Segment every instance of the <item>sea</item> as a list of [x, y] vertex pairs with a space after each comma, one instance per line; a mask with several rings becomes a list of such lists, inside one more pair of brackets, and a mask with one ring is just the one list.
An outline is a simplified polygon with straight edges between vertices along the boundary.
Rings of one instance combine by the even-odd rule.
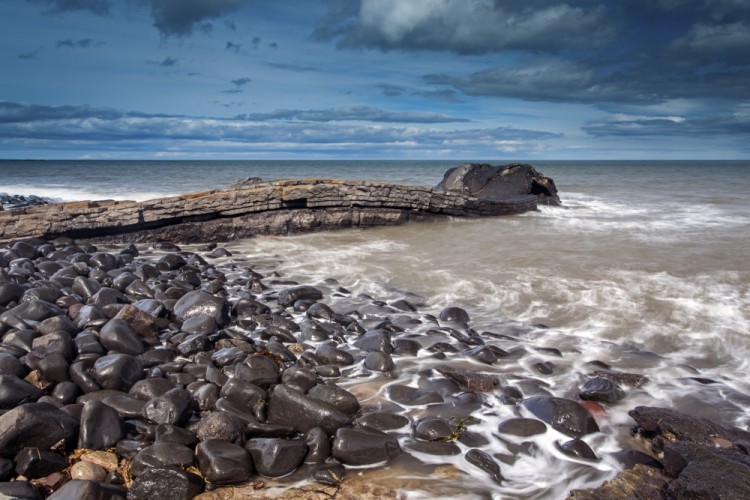
[[[282, 276], [307, 284], [321, 284], [332, 278], [354, 293], [365, 293], [385, 301], [406, 298], [421, 305], [420, 311], [437, 315], [447, 305], [465, 308], [476, 331], [511, 332], [530, 354], [507, 367], [501, 363], [491, 369], [504, 376], [533, 378], [550, 393], [574, 399], [596, 360], [617, 370], [645, 375], [651, 381], [639, 388], [624, 387], [627, 396], [596, 416], [601, 432], [583, 438], [597, 454], [599, 461], [576, 460], [559, 452], [553, 444], [568, 438], [551, 430], [540, 437], [524, 438], [534, 446], [500, 466], [505, 480], [499, 487], [465, 461], [463, 455], [424, 459], [452, 464], [467, 474], [451, 481], [466, 484], [466, 498], [564, 498], [572, 489], [595, 486], [624, 468], [613, 453], [622, 448], [646, 451], [630, 430], [634, 423], [626, 412], [639, 405], [671, 407], [724, 424], [748, 429], [750, 419], [750, 161], [529, 161], [537, 170], [555, 181], [564, 207], [539, 207], [539, 211], [504, 217], [448, 220], [402, 226], [256, 238], [226, 243], [234, 257], [260, 263], [271, 258]], [[241, 178], [350, 178], [434, 186], [457, 161], [182, 161], [0, 161], [0, 192], [41, 196], [62, 200], [103, 199], [144, 199], [226, 187]], [[523, 411], [499, 404], [488, 404], [477, 412], [482, 421], [473, 429], [491, 439], [499, 422]], [[552, 363], [553, 373], [540, 374], [533, 365], [543, 360]], [[368, 390], [351, 382], [346, 386], [361, 396]], [[497, 456], [510, 453], [503, 444], [497, 444]], [[493, 165], [516, 162], [494, 160]], [[373, 398], [382, 387], [371, 388]]]

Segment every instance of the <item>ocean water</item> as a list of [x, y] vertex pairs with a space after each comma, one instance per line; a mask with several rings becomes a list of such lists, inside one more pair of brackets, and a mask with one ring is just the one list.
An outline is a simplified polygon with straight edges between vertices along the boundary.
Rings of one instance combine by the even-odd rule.
[[[506, 482], [498, 487], [460, 458], [420, 456], [425, 462], [443, 461], [468, 472], [466, 485], [500, 498], [562, 498], [572, 489], [594, 485], [615, 475], [622, 467], [610, 454], [620, 448], [639, 449], [640, 443], [629, 433], [632, 422], [626, 412], [638, 405], [669, 406], [725, 424], [748, 428], [750, 421], [750, 283], [750, 162], [566, 162], [540, 161], [532, 164], [556, 182], [565, 208], [543, 207], [537, 212], [507, 217], [453, 220], [404, 226], [240, 240], [226, 244], [235, 257], [260, 268], [271, 262], [287, 278], [314, 285], [332, 277], [354, 293], [366, 293], [386, 301], [404, 298], [423, 305], [421, 312], [436, 314], [449, 304], [466, 308], [476, 330], [512, 334], [530, 355], [506, 365], [500, 364], [487, 369], [510, 380], [517, 376], [537, 379], [554, 395], [574, 398], [595, 360], [611, 364], [614, 370], [645, 374], [651, 381], [639, 389], [626, 388], [626, 397], [596, 417], [602, 432], [584, 438], [602, 460], [595, 462], [578, 461], [557, 452], [551, 442], [568, 439], [552, 430], [534, 439], [535, 450], [501, 466]], [[0, 162], [0, 192], [40, 195], [68, 200], [94, 198], [137, 199], [224, 187], [239, 178], [329, 177], [354, 178], [434, 185], [454, 162], [19, 162]], [[431, 360], [416, 359], [392, 381], [374, 384], [371, 380], [350, 381], [345, 386], [361, 397], [378, 400], [389, 383], [412, 383], [419, 368], [430, 366]], [[489, 402], [475, 414], [483, 422], [471, 429], [491, 439], [498, 423], [517, 414], [515, 408]], [[532, 368], [537, 361], [551, 361], [555, 372], [544, 376]], [[537, 351], [536, 347], [554, 347], [562, 351], [562, 358]], [[492, 452], [509, 453], [501, 444]]]

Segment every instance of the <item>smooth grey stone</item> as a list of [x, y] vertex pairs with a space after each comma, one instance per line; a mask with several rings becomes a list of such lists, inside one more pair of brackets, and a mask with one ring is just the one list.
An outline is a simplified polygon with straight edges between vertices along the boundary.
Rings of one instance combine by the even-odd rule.
[[45, 403], [29, 403], [10, 410], [0, 416], [0, 456], [13, 457], [22, 447], [35, 447], [43, 449], [48, 449], [62, 440], [72, 445], [78, 439], [79, 421], [52, 405]]
[[139, 359], [126, 354], [114, 354], [101, 357], [94, 364], [94, 368], [93, 375], [96, 382], [104, 389], [111, 389], [127, 391], [139, 380], [143, 379], [145, 374], [141, 363]]
[[545, 423], [540, 420], [528, 418], [522, 418], [511, 418], [499, 424], [498, 431], [502, 434], [507, 434], [524, 437], [529, 437], [531, 436], [545, 433], [547, 429]]
[[443, 402], [443, 398], [439, 393], [427, 391], [399, 384], [391, 384], [386, 390], [388, 397], [393, 401], [400, 404], [418, 406]]
[[387, 434], [377, 431], [365, 429], [341, 428], [336, 432], [332, 448], [332, 456], [346, 465], [367, 465], [387, 461], [401, 453], [401, 449], [396, 438]]
[[196, 434], [187, 429], [169, 424], [158, 424], [155, 429], [155, 442], [167, 442], [179, 444], [191, 447], [198, 443], [198, 438]]
[[607, 403], [614, 403], [624, 398], [626, 393], [619, 385], [612, 381], [604, 378], [597, 377], [589, 380], [582, 386], [579, 393], [579, 397], [584, 400], [589, 400]]
[[230, 442], [235, 442], [244, 436], [243, 427], [242, 422], [227, 412], [218, 411], [212, 412], [202, 418], [198, 424], [196, 431], [197, 436], [201, 441], [216, 440], [220, 440]]
[[504, 480], [499, 465], [490, 455], [483, 451], [478, 449], [471, 449], [464, 455], [467, 462], [487, 473], [496, 483], [501, 484]]
[[379, 412], [370, 412], [356, 419], [355, 422], [358, 426], [382, 431], [399, 429], [409, 424], [409, 419], [405, 416], [393, 413]]
[[461, 454], [461, 448], [452, 442], [434, 441], [410, 441], [405, 445], [408, 450], [431, 455], [442, 456], [453, 456]]
[[549, 396], [534, 396], [523, 401], [523, 406], [538, 418], [550, 425], [555, 429], [571, 437], [578, 437], [599, 431], [598, 425], [589, 411], [575, 401]]
[[445, 308], [441, 311], [439, 317], [440, 321], [444, 322], [455, 323], [468, 323], [470, 319], [468, 312], [462, 308], [453, 306]]
[[183, 500], [190, 499], [199, 494], [203, 488], [203, 481], [199, 476], [171, 466], [162, 466], [149, 469], [137, 476], [128, 491], [128, 500], [150, 500], [154, 499], [165, 500]]
[[128, 391], [128, 395], [133, 398], [147, 401], [164, 394], [175, 387], [175, 384], [163, 378], [151, 378], [137, 381]]
[[376, 329], [368, 331], [354, 342], [354, 346], [364, 351], [371, 352], [381, 352], [389, 354], [394, 351], [390, 335], [386, 330], [380, 329]]
[[307, 447], [307, 453], [304, 460], [305, 463], [314, 463], [319, 464], [324, 462], [331, 456], [331, 441], [327, 433], [322, 428], [314, 428], [307, 432], [305, 436], [305, 440]]
[[323, 401], [330, 404], [343, 413], [349, 415], [354, 415], [360, 408], [359, 403], [354, 395], [344, 389], [332, 384], [319, 384], [308, 391], [307, 396]]
[[69, 465], [66, 457], [60, 454], [44, 449], [26, 447], [21, 449], [14, 459], [16, 465], [15, 470], [17, 474], [24, 476], [30, 479], [38, 479], [63, 470]]
[[323, 296], [322, 292], [317, 288], [310, 286], [296, 286], [281, 291], [278, 296], [277, 301], [280, 306], [286, 308], [294, 304], [298, 300], [307, 300], [314, 301], [321, 300]]
[[364, 363], [365, 368], [375, 371], [382, 372], [387, 372], [392, 371], [395, 365], [393, 360], [389, 354], [380, 352], [370, 352], [366, 357]]
[[426, 417], [413, 423], [413, 434], [415, 438], [425, 441], [443, 441], [448, 439], [452, 436], [454, 429], [446, 420], [436, 417]]
[[193, 451], [186, 446], [175, 443], [165, 442], [159, 442], [144, 448], [134, 456], [130, 469], [133, 476], [137, 476], [149, 469], [166, 466], [187, 467], [193, 465]]
[[247, 481], [253, 473], [254, 469], [250, 454], [242, 447], [222, 440], [210, 439], [199, 443], [195, 450], [199, 469], [203, 475], [209, 482], [219, 485], [235, 484]]
[[300, 432], [304, 433], [316, 427], [320, 427], [331, 435], [339, 428], [350, 422], [350, 417], [339, 410], [331, 404], [310, 397], [298, 391], [288, 388], [283, 385], [276, 385], [270, 397], [267, 422], [271, 424], [289, 426], [294, 428]]
[[187, 422], [192, 414], [193, 410], [192, 405], [192, 399], [189, 393], [184, 389], [177, 387], [160, 396], [154, 397], [145, 404], [141, 413], [144, 418], [149, 421], [158, 424], [166, 424], [181, 425]]
[[255, 467], [259, 474], [270, 477], [278, 477], [283, 476], [292, 472], [301, 465], [305, 456], [307, 450], [307, 446], [304, 441], [299, 440], [293, 441], [275, 438], [256, 438], [248, 441], [245, 447], [252, 457]]
[[281, 382], [285, 385], [299, 391], [305, 393], [317, 385], [317, 375], [313, 370], [296, 366], [292, 366], [285, 370], [282, 374]]
[[119, 441], [125, 437], [124, 425], [115, 409], [100, 401], [90, 401], [84, 405], [81, 415], [78, 448], [83, 448], [97, 450], [102, 450], [113, 447]]
[[555, 441], [555, 446], [563, 453], [572, 457], [590, 460], [598, 460], [598, 458], [594, 452], [587, 443], [580, 439], [572, 439], [561, 444]]
[[99, 337], [101, 345], [107, 349], [134, 356], [144, 353], [143, 338], [133, 330], [128, 322], [124, 320], [115, 318], [111, 320], [101, 328]]
[[187, 333], [209, 335], [215, 333], [218, 326], [215, 318], [208, 316], [197, 316], [188, 318], [184, 321], [181, 327], [181, 330]]
[[227, 381], [221, 389], [220, 396], [228, 400], [240, 408], [244, 408], [248, 411], [252, 411], [253, 405], [259, 401], [268, 401], [268, 395], [265, 390], [250, 382], [234, 377]]
[[235, 366], [235, 377], [246, 381], [256, 385], [262, 388], [268, 388], [270, 385], [275, 384], [280, 380], [280, 370], [277, 364], [268, 357], [260, 355], [251, 355], [241, 363]]
[[323, 344], [316, 349], [315, 354], [320, 360], [324, 364], [342, 366], [348, 366], [354, 363], [354, 357], [348, 352], [328, 344]]
[[206, 316], [213, 317], [219, 326], [223, 326], [229, 323], [229, 309], [227, 301], [222, 297], [213, 295], [199, 290], [186, 293], [175, 303], [173, 311], [175, 316], [178, 321], [183, 322], [189, 318], [200, 316]]
[[10, 482], [0, 482], [0, 498], [6, 498], [16, 500], [40, 500], [44, 498], [41, 492], [32, 484], [26, 481], [14, 481]]
[[142, 409], [146, 402], [146, 401], [136, 399], [123, 394], [121, 395], [112, 395], [102, 399], [102, 402], [114, 409], [121, 418], [136, 418], [140, 417]]
[[25, 381], [12, 374], [0, 375], [0, 409], [10, 409], [27, 402], [36, 401], [42, 395], [42, 391]]
[[89, 499], [104, 500], [122, 498], [127, 497], [127, 489], [123, 486], [88, 480], [82, 480], [74, 479], [67, 482], [57, 490], [50, 495], [47, 499], [58, 500], [70, 500]]

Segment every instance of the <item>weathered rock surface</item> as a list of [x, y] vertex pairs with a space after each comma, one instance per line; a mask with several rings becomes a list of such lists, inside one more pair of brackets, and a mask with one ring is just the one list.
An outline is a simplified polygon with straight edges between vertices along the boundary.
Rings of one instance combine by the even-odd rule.
[[554, 184], [527, 165], [498, 166], [466, 164], [448, 172], [442, 183], [434, 188], [365, 181], [318, 179], [261, 181], [236, 185], [227, 190], [217, 190], [138, 202], [126, 201], [87, 201], [34, 206], [0, 212], [0, 238], [7, 240], [34, 237], [52, 238], [62, 236], [114, 241], [136, 241], [161, 240], [191, 242], [222, 241], [261, 234], [282, 234], [305, 231], [397, 224], [443, 216], [477, 216], [514, 214], [536, 209], [538, 203], [560, 204]]

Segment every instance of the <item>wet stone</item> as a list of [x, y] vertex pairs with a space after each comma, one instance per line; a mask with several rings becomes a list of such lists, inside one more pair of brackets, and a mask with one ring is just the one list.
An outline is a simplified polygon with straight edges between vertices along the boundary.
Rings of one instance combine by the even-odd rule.
[[322, 292], [317, 288], [310, 286], [298, 286], [296, 287], [288, 288], [280, 292], [277, 299], [278, 304], [282, 307], [286, 308], [293, 305], [297, 300], [307, 300], [314, 301], [321, 300], [323, 296]]
[[498, 463], [490, 455], [483, 451], [478, 449], [471, 449], [464, 455], [467, 462], [487, 473], [496, 483], [501, 484], [504, 480]]
[[226, 325], [229, 321], [229, 308], [225, 298], [202, 291], [197, 290], [189, 292], [180, 298], [174, 305], [174, 314], [177, 320], [181, 322], [193, 317], [204, 316], [212, 317], [221, 326]]
[[160, 424], [156, 426], [154, 433], [155, 435], [155, 443], [165, 442], [174, 443], [190, 447], [193, 447], [198, 441], [196, 434], [187, 429], [169, 424]]
[[409, 419], [405, 416], [393, 413], [379, 412], [370, 412], [356, 419], [355, 422], [358, 426], [381, 431], [400, 429], [409, 424]]
[[307, 446], [307, 452], [303, 462], [307, 463], [322, 463], [330, 457], [331, 451], [331, 442], [329, 437], [323, 429], [319, 428], [314, 428], [307, 432], [305, 436], [305, 442]]
[[394, 402], [405, 405], [424, 405], [443, 402], [443, 397], [437, 392], [426, 391], [419, 389], [399, 384], [394, 384], [387, 387], [387, 395]]
[[252, 439], [247, 442], [245, 448], [252, 457], [252, 460], [259, 474], [270, 477], [277, 477], [286, 475], [292, 472], [302, 463], [307, 451], [307, 446], [303, 440], [292, 441], [274, 438], [261, 438], [259, 439]]
[[467, 311], [459, 307], [447, 307], [441, 311], [439, 317], [440, 321], [444, 322], [453, 323], [467, 323], [471, 320]]
[[427, 417], [417, 421], [413, 425], [413, 436], [418, 439], [425, 441], [444, 441], [448, 439], [452, 436], [454, 429], [446, 420], [436, 417]]
[[341, 428], [336, 433], [333, 443], [332, 456], [341, 462], [348, 465], [365, 465], [388, 461], [401, 453], [401, 449], [395, 437], [379, 431], [364, 429]]
[[15, 470], [18, 474], [31, 479], [35, 479], [47, 476], [55, 472], [61, 471], [69, 465], [66, 457], [48, 450], [37, 448], [31, 448], [27, 447], [20, 450], [13, 460], [16, 464]]
[[144, 448], [134, 456], [131, 466], [131, 472], [135, 477], [152, 468], [168, 466], [187, 467], [193, 465], [193, 451], [186, 446], [174, 443], [166, 442], [160, 442]]
[[254, 471], [253, 464], [250, 454], [242, 447], [222, 440], [210, 439], [197, 444], [196, 455], [199, 469], [207, 481], [220, 485], [241, 483], [248, 480]]
[[197, 436], [201, 441], [214, 440], [221, 440], [229, 442], [234, 442], [240, 439], [243, 435], [243, 427], [240, 421], [231, 415], [225, 412], [212, 412], [200, 419], [196, 432]]
[[102, 467], [96, 464], [85, 461], [80, 461], [71, 466], [70, 473], [71, 479], [76, 480], [84, 480], [98, 482], [103, 482], [107, 475], [107, 471]]
[[527, 418], [522, 418], [511, 418], [501, 423], [498, 427], [498, 431], [502, 434], [508, 434], [516, 436], [527, 437], [545, 433], [547, 429], [545, 423], [540, 420]]
[[293, 389], [288, 388], [279, 384], [272, 392], [268, 409], [268, 424], [290, 426], [303, 433], [317, 427], [324, 429], [327, 433], [332, 434], [339, 428], [350, 422], [350, 417], [329, 403], [315, 399]]
[[494, 376], [463, 369], [454, 368], [447, 365], [436, 365], [433, 369], [444, 376], [455, 382], [463, 390], [475, 392], [492, 392], [497, 387], [499, 380]]
[[93, 376], [96, 382], [104, 389], [111, 389], [127, 391], [131, 388], [133, 384], [144, 377], [143, 367], [139, 359], [126, 354], [114, 354], [101, 357], [94, 364]]
[[320, 400], [330, 404], [343, 413], [349, 415], [353, 415], [360, 409], [360, 405], [355, 396], [344, 389], [332, 384], [320, 384], [310, 389], [307, 395], [312, 398]]
[[42, 391], [25, 381], [12, 374], [0, 375], [0, 408], [5, 409], [13, 408], [21, 404], [37, 400], [42, 395]]
[[9, 457], [13, 456], [24, 447], [36, 447], [42, 449], [48, 449], [62, 440], [71, 448], [75, 445], [78, 435], [79, 424], [77, 420], [54, 406], [44, 403], [30, 403], [15, 408], [0, 415], [0, 456]]
[[176, 467], [159, 467], [146, 470], [135, 479], [128, 492], [128, 500], [148, 500], [152, 499], [169, 500], [182, 500], [192, 498], [202, 491], [203, 483], [201, 478], [194, 474], [189, 473]]
[[589, 380], [582, 386], [579, 393], [579, 397], [584, 400], [597, 401], [607, 403], [614, 403], [624, 398], [625, 394], [621, 387], [609, 379], [597, 377]]
[[468, 350], [463, 353], [464, 355], [472, 358], [482, 363], [488, 364], [492, 364], [498, 361], [498, 358], [492, 350], [487, 347], [483, 346], [479, 346]]
[[438, 456], [453, 456], [461, 454], [461, 448], [452, 442], [436, 441], [410, 441], [405, 446], [408, 451], [413, 451], [415, 452]]
[[101, 450], [113, 447], [119, 441], [125, 437], [125, 435], [123, 423], [115, 409], [100, 401], [90, 401], [84, 405], [80, 421], [80, 431], [78, 443], [78, 448], [83, 448], [95, 450]]
[[149, 400], [144, 406], [141, 415], [146, 419], [151, 422], [159, 424], [167, 424], [182, 425], [189, 419], [192, 413], [192, 400], [190, 395], [186, 390], [179, 388], [175, 388], [162, 395]]
[[523, 401], [523, 406], [538, 418], [547, 423], [557, 430], [571, 437], [578, 437], [599, 431], [598, 425], [589, 411], [575, 401], [549, 396], [534, 396]]
[[325, 364], [341, 366], [347, 366], [354, 363], [354, 358], [349, 352], [336, 348], [330, 345], [325, 344], [318, 347], [315, 353], [324, 365]]
[[375, 371], [382, 372], [390, 372], [395, 366], [393, 360], [389, 354], [380, 352], [370, 352], [366, 357], [364, 363], [365, 368]]
[[580, 439], [573, 439], [563, 443], [555, 442], [555, 446], [563, 453], [571, 457], [589, 460], [598, 460], [598, 458], [594, 452], [587, 443]]
[[343, 465], [335, 462], [331, 463], [325, 464], [316, 467], [310, 477], [311, 480], [317, 483], [332, 486], [338, 486], [343, 481], [345, 474], [345, 469]]

